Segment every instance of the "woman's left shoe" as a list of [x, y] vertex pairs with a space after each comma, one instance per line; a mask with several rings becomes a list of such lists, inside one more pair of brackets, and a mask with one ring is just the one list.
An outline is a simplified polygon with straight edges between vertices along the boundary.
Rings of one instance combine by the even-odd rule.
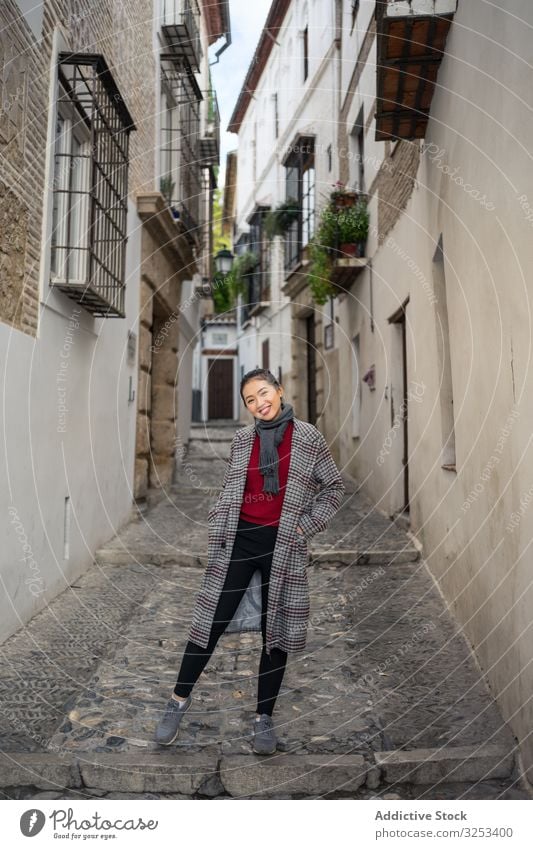
[[258, 754], [272, 754], [276, 751], [277, 745], [277, 739], [274, 730], [272, 717], [267, 714], [262, 714], [259, 720], [254, 720], [253, 751]]

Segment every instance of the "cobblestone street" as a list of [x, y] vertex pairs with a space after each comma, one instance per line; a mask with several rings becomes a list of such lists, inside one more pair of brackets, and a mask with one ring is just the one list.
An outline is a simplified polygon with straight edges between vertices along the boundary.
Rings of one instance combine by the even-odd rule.
[[201, 580], [207, 543], [206, 514], [220, 487], [233, 429], [195, 426], [190, 449], [176, 484], [102, 549], [88, 572], [1, 647], [4, 672], [0, 686], [1, 785], [6, 798], [204, 798], [495, 798], [529, 798], [517, 779], [516, 742], [488, 692], [465, 640], [447, 611], [412, 538], [371, 506], [347, 477], [344, 505], [326, 531], [312, 539], [310, 564], [311, 618], [306, 651], [290, 658], [274, 716], [280, 744], [277, 754], [261, 758], [250, 751], [261, 635], [224, 635], [193, 693], [194, 699], [175, 745], [163, 748], [152, 742], [154, 728], [175, 681], [190, 622], [193, 599]]

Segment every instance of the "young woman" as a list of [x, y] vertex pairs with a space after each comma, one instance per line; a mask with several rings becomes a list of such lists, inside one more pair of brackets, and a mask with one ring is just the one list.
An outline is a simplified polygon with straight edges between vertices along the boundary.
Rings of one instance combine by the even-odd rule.
[[323, 530], [340, 506], [345, 487], [325, 440], [316, 427], [295, 417], [291, 405], [283, 401], [283, 389], [271, 372], [264, 369], [256, 369], [245, 374], [241, 382], [240, 393], [245, 407], [254, 416], [254, 423], [237, 431], [232, 442], [229, 462], [217, 502], [208, 515], [208, 562], [193, 614], [193, 619], [176, 684], [155, 733], [155, 741], [166, 746], [173, 743], [178, 735], [180, 722], [191, 703], [191, 691], [208, 661], [221, 635], [226, 631], [261, 631], [263, 644], [259, 666], [257, 708], [253, 731], [253, 750], [259, 754], [272, 754], [277, 742], [272, 719], [273, 710], [283, 678], [288, 654], [305, 648], [309, 611], [309, 595], [307, 575], [308, 542], [312, 535]]

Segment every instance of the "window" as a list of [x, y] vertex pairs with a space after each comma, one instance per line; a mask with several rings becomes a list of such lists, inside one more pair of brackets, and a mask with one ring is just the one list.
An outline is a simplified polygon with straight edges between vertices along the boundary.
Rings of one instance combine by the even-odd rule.
[[447, 284], [445, 270], [443, 243], [442, 233], [440, 234], [432, 262], [433, 280], [433, 290], [435, 310], [435, 321], [437, 345], [437, 362], [440, 379], [439, 391], [442, 445], [442, 467], [449, 470], [456, 469], [455, 424], [451, 359], [451, 345], [447, 301]]
[[50, 284], [78, 302], [94, 315], [106, 317], [124, 317], [124, 292], [125, 254], [128, 192], [127, 188], [129, 135], [135, 126], [102, 56], [98, 54], [76, 54], [61, 52], [58, 59], [57, 107], [53, 170], [52, 229], [51, 235]]
[[306, 167], [302, 175], [302, 246], [306, 246], [314, 232], [315, 206], [315, 171], [314, 167]]
[[258, 260], [257, 265], [249, 278], [249, 302], [251, 310], [260, 303], [270, 299], [270, 241], [265, 234], [264, 219], [270, 207], [258, 207], [248, 220], [250, 227], [248, 246], [248, 250], [255, 254]]
[[293, 198], [297, 203], [299, 211], [298, 217], [291, 225], [286, 234], [285, 247], [285, 265], [287, 269], [291, 268], [301, 260], [301, 249], [307, 245], [314, 232], [315, 226], [315, 164], [314, 137], [299, 137], [291, 147], [291, 152], [284, 162], [286, 170], [286, 200]]
[[[238, 320], [240, 329], [244, 328], [250, 320], [250, 304], [248, 295], [243, 295], [239, 293], [238, 298], [239, 309], [238, 310]], [[245, 233], [240, 236], [235, 243], [235, 256], [241, 256], [251, 250], [251, 247], [249, 243], [250, 235]]]
[[362, 106], [361, 108], [351, 134], [350, 145], [351, 149], [350, 164], [350, 176], [352, 185], [362, 194], [365, 190], [365, 164], [364, 141], [364, 110]]
[[89, 255], [88, 216], [90, 201], [90, 138], [87, 128], [77, 120], [72, 109], [67, 106], [65, 92], [62, 91], [56, 124], [53, 184], [54, 188], [51, 245], [51, 280], [54, 284], [71, 282], [77, 285], [83, 285], [87, 275]]
[[200, 105], [202, 94], [188, 64], [183, 59], [167, 54], [161, 54], [161, 122], [160, 189], [166, 196], [175, 217], [181, 221], [184, 232], [190, 243], [198, 247], [200, 242], [200, 201], [203, 192], [198, 149], [200, 134]]
[[253, 180], [255, 185], [257, 178], [257, 121], [254, 121], [254, 127], [253, 138], [251, 143], [252, 149], [252, 164]]
[[306, 26], [303, 32], [303, 81], [307, 80], [309, 71], [309, 56], [308, 31], [308, 27]]
[[274, 137], [278, 139], [279, 133], [279, 113], [278, 96], [277, 92], [273, 94], [273, 108], [274, 130]]
[[351, 12], [351, 26], [350, 35], [352, 34], [355, 27], [357, 16], [359, 10], [360, 0], [352, 0], [351, 7], [352, 5]]
[[352, 397], [352, 405], [351, 409], [352, 415], [352, 437], [356, 438], [360, 437], [361, 429], [361, 404], [362, 400], [361, 385], [361, 376], [360, 338], [358, 333], [352, 340], [354, 358], [353, 363], [352, 376], [353, 380]]
[[262, 340], [262, 369], [270, 369], [269, 358], [269, 339]]
[[163, 77], [162, 90], [161, 121], [162, 154], [161, 159], [161, 189], [171, 204], [175, 202], [177, 197], [176, 184], [179, 168], [179, 109], [170, 88]]
[[332, 145], [330, 144], [327, 149], [327, 158], [328, 172], [331, 172], [332, 168]]

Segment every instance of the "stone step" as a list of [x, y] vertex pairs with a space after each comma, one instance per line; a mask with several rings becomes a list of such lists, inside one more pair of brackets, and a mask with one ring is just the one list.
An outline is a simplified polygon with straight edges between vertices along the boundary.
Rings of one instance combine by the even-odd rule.
[[189, 797], [199, 794], [213, 798], [228, 795], [233, 798], [270, 798], [282, 795], [304, 798], [323, 796], [352, 796], [362, 788], [375, 791], [392, 787], [401, 793], [402, 784], [421, 789], [430, 785], [464, 782], [471, 783], [516, 777], [515, 752], [495, 743], [470, 746], [376, 752], [371, 761], [356, 753], [329, 755], [281, 753], [269, 756], [245, 755], [220, 755], [216, 748], [205, 748], [200, 751], [166, 749], [160, 753], [81, 753], [77, 755], [50, 753], [0, 753], [0, 788], [30, 787], [43, 791], [74, 790], [126, 793], [177, 793]]
[[[178, 550], [175, 546], [160, 546], [156, 547], [143, 548], [103, 547], [96, 552], [95, 561], [100, 565], [116, 565], [133, 563], [176, 566], [194, 566], [204, 568], [207, 564], [207, 551], [191, 552]], [[324, 566], [345, 567], [349, 566], [372, 565], [392, 566], [396, 564], [416, 562], [421, 555], [416, 548], [407, 547], [403, 550], [353, 549], [326, 551], [310, 548], [310, 562]]]

